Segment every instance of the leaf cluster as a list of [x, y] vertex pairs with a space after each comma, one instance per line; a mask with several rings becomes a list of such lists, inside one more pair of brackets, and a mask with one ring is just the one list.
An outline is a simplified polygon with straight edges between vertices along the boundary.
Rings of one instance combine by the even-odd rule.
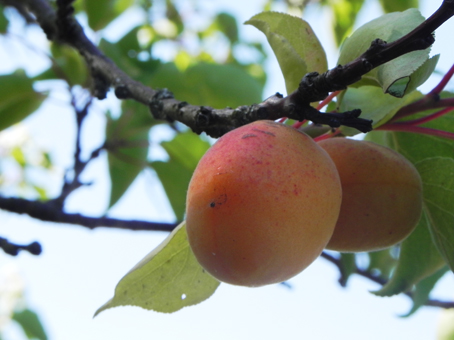
[[[169, 89], [177, 99], [190, 104], [216, 108], [237, 107], [260, 102], [266, 78], [263, 66], [266, 56], [262, 44], [243, 39], [235, 16], [221, 12], [210, 17], [202, 28], [190, 24], [200, 17], [195, 8], [186, 9], [187, 16], [180, 15], [182, 2], [133, 0], [97, 1], [84, 0], [75, 3], [76, 14], [86, 16], [88, 24], [85, 28], [97, 37], [97, 48], [134, 80], [156, 89]], [[439, 56], [430, 57], [430, 49], [409, 53], [370, 71], [359, 81], [341, 92], [326, 110], [337, 113], [361, 109], [363, 117], [373, 120], [376, 130], [367, 134], [366, 138], [397, 150], [416, 166], [422, 177], [424, 188], [424, 209], [422, 217], [414, 233], [398, 247], [367, 254], [368, 266], [358, 266], [354, 254], [337, 254], [342, 286], [346, 285], [350, 274], [359, 273], [384, 284], [375, 294], [381, 296], [410, 292], [414, 305], [409, 315], [426, 303], [435, 284], [449, 269], [454, 271], [454, 214], [454, 142], [441, 136], [397, 131], [394, 122], [397, 117], [400, 123], [428, 116], [436, 111], [432, 106], [402, 119], [400, 115], [410, 104], [426, 97], [416, 90], [434, 71]], [[149, 107], [130, 100], [122, 100], [118, 115], [105, 110], [105, 138], [88, 159], [80, 159], [80, 133], [84, 117], [77, 104], [95, 85], [83, 57], [71, 47], [52, 42], [46, 52], [49, 56], [49, 67], [36, 76], [29, 76], [19, 70], [0, 78], [0, 131], [21, 122], [40, 108], [49, 94], [36, 91], [36, 85], [43, 82], [61, 81], [71, 95], [78, 126], [78, 136], [74, 164], [81, 166], [72, 180], [67, 175], [63, 188], [70, 188], [63, 198], [82, 185], [78, 177], [86, 164], [103, 152], [107, 153], [107, 161], [111, 186], [107, 211], [123, 198], [137, 177], [145, 171], [153, 171], [164, 189], [177, 221], [184, 220], [186, 189], [197, 162], [210, 145], [210, 139], [193, 134], [184, 126], [172, 120], [164, 121], [150, 115]], [[113, 306], [132, 305], [164, 312], [172, 312], [189, 305], [198, 303], [212, 295], [219, 283], [204, 272], [189, 249], [183, 222], [164, 242], [126, 275], [117, 286], [114, 298], [99, 309], [97, 313]], [[268, 11], [256, 15], [246, 22], [264, 33], [275, 54], [285, 79], [287, 94], [296, 91], [304, 74], [311, 72], [323, 73], [328, 70], [325, 51], [307, 22], [294, 16]], [[334, 15], [333, 28], [338, 46], [343, 42], [337, 63], [346, 64], [364, 53], [376, 37], [391, 42], [405, 35], [424, 20], [416, 9], [418, 1], [379, 1], [385, 12], [403, 11], [385, 15], [352, 32], [364, 1], [339, 1], [323, 0], [318, 6], [328, 6]], [[122, 22], [132, 9], [140, 11], [142, 16], [135, 26], [114, 41], [108, 37], [109, 28]], [[454, 134], [454, 116], [452, 112], [425, 123], [421, 127]], [[22, 144], [8, 150], [8, 155], [22, 168], [28, 168], [31, 163]], [[63, 203], [48, 198], [45, 190], [24, 176], [24, 183], [33, 187], [42, 199], [52, 203]], [[169, 131], [170, 139], [152, 143], [155, 130], [161, 128]], [[0, 33], [8, 35], [9, 18], [2, 9], [0, 13]], [[357, 131], [348, 127], [342, 127], [335, 132], [344, 136], [356, 135]], [[117, 87], [115, 93], [119, 99], [129, 98], [128, 89]], [[52, 166], [48, 154], [43, 151], [41, 167], [48, 169]], [[238, 49], [247, 49], [253, 57], [245, 60], [238, 56]], [[288, 1], [289, 7], [302, 9], [306, 2]], [[166, 157], [155, 157], [153, 151], [158, 148], [165, 153]], [[302, 128], [314, 132], [318, 127], [307, 123]], [[216, 49], [218, 40], [223, 42], [223, 54]], [[446, 92], [441, 98], [453, 98], [454, 94]], [[5, 174], [0, 162], [0, 179]], [[264, 5], [272, 10], [272, 0]], [[162, 53], [163, 47], [170, 52], [167, 56]]]

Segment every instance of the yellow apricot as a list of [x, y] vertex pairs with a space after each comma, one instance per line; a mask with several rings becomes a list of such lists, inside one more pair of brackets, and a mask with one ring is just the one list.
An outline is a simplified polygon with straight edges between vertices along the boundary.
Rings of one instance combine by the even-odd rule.
[[334, 164], [326, 152], [308, 136], [291, 127], [270, 121], [257, 121], [229, 132], [219, 139], [201, 159], [192, 177], [187, 193], [186, 224], [189, 243], [200, 264], [218, 280], [232, 284], [247, 286], [260, 286], [284, 281], [298, 274], [317, 258], [331, 237], [339, 212], [341, 201], [341, 190], [339, 178]]
[[406, 159], [394, 150], [371, 142], [340, 138], [333, 138], [317, 143], [327, 151], [336, 165], [341, 180], [343, 196], [340, 215], [333, 235], [327, 246], [328, 249], [344, 252], [350, 252], [373, 251], [389, 247], [405, 239], [414, 229], [420, 218], [422, 207], [422, 185], [420, 176], [415, 167]]

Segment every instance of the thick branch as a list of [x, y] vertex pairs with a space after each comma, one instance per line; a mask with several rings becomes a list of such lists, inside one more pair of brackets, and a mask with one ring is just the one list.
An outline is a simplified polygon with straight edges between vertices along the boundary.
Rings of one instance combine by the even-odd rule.
[[153, 90], [133, 80], [112, 63], [86, 36], [80, 26], [71, 15], [72, 11], [70, 6], [72, 1], [58, 0], [58, 16], [45, 0], [20, 0], [36, 17], [38, 22], [51, 40], [68, 44], [76, 48], [88, 63], [95, 83], [95, 97], [104, 98], [109, 87], [115, 87], [117, 96], [122, 99], [130, 98], [149, 106], [155, 118], [179, 121], [189, 126], [197, 133], [205, 132], [215, 138], [237, 127], [259, 119], [275, 119], [286, 117], [298, 120], [309, 119], [316, 123], [326, 124], [332, 127], [343, 125], [354, 127], [363, 132], [371, 131], [371, 121], [358, 118], [359, 110], [343, 114], [328, 115], [319, 112], [311, 107], [308, 103], [324, 99], [329, 92], [345, 89], [347, 85], [354, 83], [372, 69], [404, 54], [429, 47], [434, 41], [431, 33], [454, 14], [454, 0], [445, 0], [437, 11], [427, 20], [407, 35], [390, 44], [377, 39], [365, 53], [355, 60], [343, 66], [339, 66], [321, 75], [310, 73], [304, 77], [298, 89], [293, 93], [286, 97], [277, 94], [258, 104], [250, 106], [242, 106], [235, 109], [228, 108], [217, 110], [207, 107], [194, 106], [174, 99], [170, 92]]
[[0, 197], [0, 209], [11, 212], [21, 214], [26, 214], [33, 218], [48, 222], [72, 224], [83, 226], [92, 229], [99, 227], [106, 227], [137, 231], [165, 231], [169, 232], [175, 228], [177, 224], [173, 223], [168, 223], [150, 222], [134, 220], [123, 220], [106, 217], [89, 217], [78, 214], [73, 214], [62, 212], [60, 204], [56, 204], [52, 201], [47, 202], [33, 201], [17, 198], [10, 198]]

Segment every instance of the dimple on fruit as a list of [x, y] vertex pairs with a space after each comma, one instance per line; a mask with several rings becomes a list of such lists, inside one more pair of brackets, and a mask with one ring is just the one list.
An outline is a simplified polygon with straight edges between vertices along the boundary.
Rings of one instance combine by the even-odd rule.
[[221, 281], [236, 285], [251, 286], [261, 286], [284, 281], [299, 273], [317, 258], [330, 239], [339, 214], [342, 192], [339, 178], [335, 165], [326, 152], [308, 136], [291, 127], [269, 121], [257, 121], [229, 132], [218, 140], [201, 159], [192, 177], [187, 193], [186, 226], [190, 245], [198, 261], [212, 275]]
[[340, 214], [334, 233], [326, 248], [343, 252], [355, 252], [374, 251], [389, 247], [405, 239], [414, 229], [420, 218], [422, 207], [422, 185], [420, 176], [415, 167], [401, 155], [393, 150], [371, 142], [340, 138], [333, 138], [318, 142], [319, 145], [327, 151], [336, 165], [341, 180], [343, 196]]

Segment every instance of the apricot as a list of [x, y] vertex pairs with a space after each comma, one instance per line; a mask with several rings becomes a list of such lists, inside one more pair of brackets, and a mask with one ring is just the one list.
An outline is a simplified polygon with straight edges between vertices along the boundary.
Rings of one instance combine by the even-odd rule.
[[333, 138], [317, 143], [327, 151], [336, 165], [341, 180], [343, 196], [340, 214], [332, 237], [328, 244], [327, 249], [345, 252], [375, 251], [389, 247], [405, 239], [414, 229], [420, 218], [422, 207], [422, 185], [420, 176], [415, 167], [402, 155], [391, 149], [371, 142], [340, 138]]
[[309, 137], [296, 129], [271, 121], [257, 121], [229, 132], [219, 139], [201, 159], [190, 182], [187, 195], [186, 222], [189, 243], [198, 261], [211, 275], [221, 281], [236, 285], [249, 286], [261, 286], [284, 281], [298, 274], [318, 257], [332, 235], [338, 217], [341, 201], [341, 189], [339, 177], [334, 164], [326, 152]]

